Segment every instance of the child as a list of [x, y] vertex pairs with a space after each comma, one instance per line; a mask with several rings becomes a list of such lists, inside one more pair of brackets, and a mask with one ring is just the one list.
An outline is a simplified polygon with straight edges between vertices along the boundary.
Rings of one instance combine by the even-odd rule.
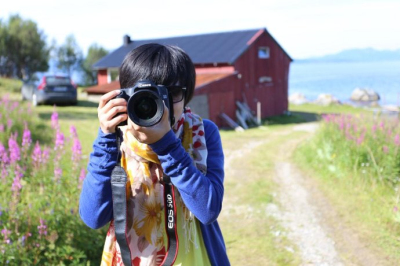
[[171, 127], [168, 108], [164, 113], [160, 122], [151, 127], [141, 127], [133, 123], [127, 114], [127, 100], [114, 97], [119, 94], [119, 90], [109, 92], [101, 98], [98, 109], [100, 128], [91, 153], [87, 176], [84, 182], [80, 199], [80, 214], [83, 221], [90, 227], [96, 229], [110, 223], [102, 258], [102, 265], [123, 265], [120, 249], [115, 239], [115, 230], [113, 220], [113, 205], [110, 178], [112, 170], [117, 163], [118, 151], [116, 137], [117, 125], [126, 120], [128, 125], [119, 127], [123, 135], [121, 164], [125, 169], [129, 179], [127, 204], [129, 217], [127, 238], [133, 265], [160, 265], [164, 258], [168, 247], [168, 243], [165, 231], [163, 189], [159, 181], [165, 175], [169, 176], [176, 192], [177, 226], [179, 243], [178, 252], [174, 265], [230, 265], [224, 242], [217, 220], [223, 201], [224, 158], [219, 131], [215, 124], [192, 113], [187, 106], [193, 95], [195, 84], [195, 71], [193, 63], [186, 53], [177, 47], [157, 44], [145, 44], [131, 51], [125, 58], [120, 69], [119, 77], [121, 88], [131, 88], [140, 80], [150, 80], [155, 84], [166, 85], [173, 98], [173, 113], [176, 121]]

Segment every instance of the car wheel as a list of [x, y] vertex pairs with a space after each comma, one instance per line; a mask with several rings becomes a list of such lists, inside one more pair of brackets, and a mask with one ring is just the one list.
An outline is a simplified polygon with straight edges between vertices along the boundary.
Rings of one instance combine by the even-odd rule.
[[37, 98], [36, 94], [33, 94], [32, 97], [32, 106], [37, 106], [38, 105]]

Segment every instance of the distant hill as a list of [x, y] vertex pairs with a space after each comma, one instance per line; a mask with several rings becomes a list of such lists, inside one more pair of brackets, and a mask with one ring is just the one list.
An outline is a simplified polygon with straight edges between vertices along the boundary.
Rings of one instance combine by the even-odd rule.
[[344, 50], [338, 53], [319, 57], [315, 57], [304, 59], [294, 60], [300, 62], [355, 62], [378, 61], [400, 61], [400, 49], [396, 50], [378, 50], [371, 48], [367, 48], [363, 49], [352, 49]]

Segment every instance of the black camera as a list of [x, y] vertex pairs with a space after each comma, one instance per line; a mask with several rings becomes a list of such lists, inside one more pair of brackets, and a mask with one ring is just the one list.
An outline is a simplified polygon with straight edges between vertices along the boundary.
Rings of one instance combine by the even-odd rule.
[[[175, 122], [173, 110], [173, 103], [171, 94], [168, 91], [167, 87], [163, 85], [157, 85], [152, 82], [147, 80], [137, 82], [132, 88], [121, 89], [121, 93], [114, 98], [124, 98], [127, 102], [127, 112], [130, 119], [136, 124], [143, 127], [149, 127], [159, 123], [164, 113], [164, 102], [169, 111], [169, 117], [171, 128]], [[127, 121], [123, 121], [118, 126], [127, 125]]]

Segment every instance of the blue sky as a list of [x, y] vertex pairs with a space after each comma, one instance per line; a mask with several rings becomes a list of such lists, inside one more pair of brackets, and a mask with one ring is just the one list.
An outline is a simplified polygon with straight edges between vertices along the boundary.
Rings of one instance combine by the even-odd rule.
[[5, 20], [12, 14], [19, 14], [25, 19], [32, 19], [46, 35], [49, 43], [54, 39], [58, 44], [63, 43], [67, 35], [73, 34], [85, 54], [91, 44], [96, 43], [110, 50], [118, 48], [122, 43], [123, 35], [128, 34], [134, 40], [187, 35], [245, 29], [266, 28], [289, 54], [293, 58], [297, 59], [334, 53], [351, 48], [400, 49], [400, 0], [298, 0], [204, 0], [200, 1], [154, 0], [143, 1], [131, 0], [116, 0], [112, 1], [94, 0], [15, 0], [11, 1], [1, 0], [0, 9], [0, 19]]

